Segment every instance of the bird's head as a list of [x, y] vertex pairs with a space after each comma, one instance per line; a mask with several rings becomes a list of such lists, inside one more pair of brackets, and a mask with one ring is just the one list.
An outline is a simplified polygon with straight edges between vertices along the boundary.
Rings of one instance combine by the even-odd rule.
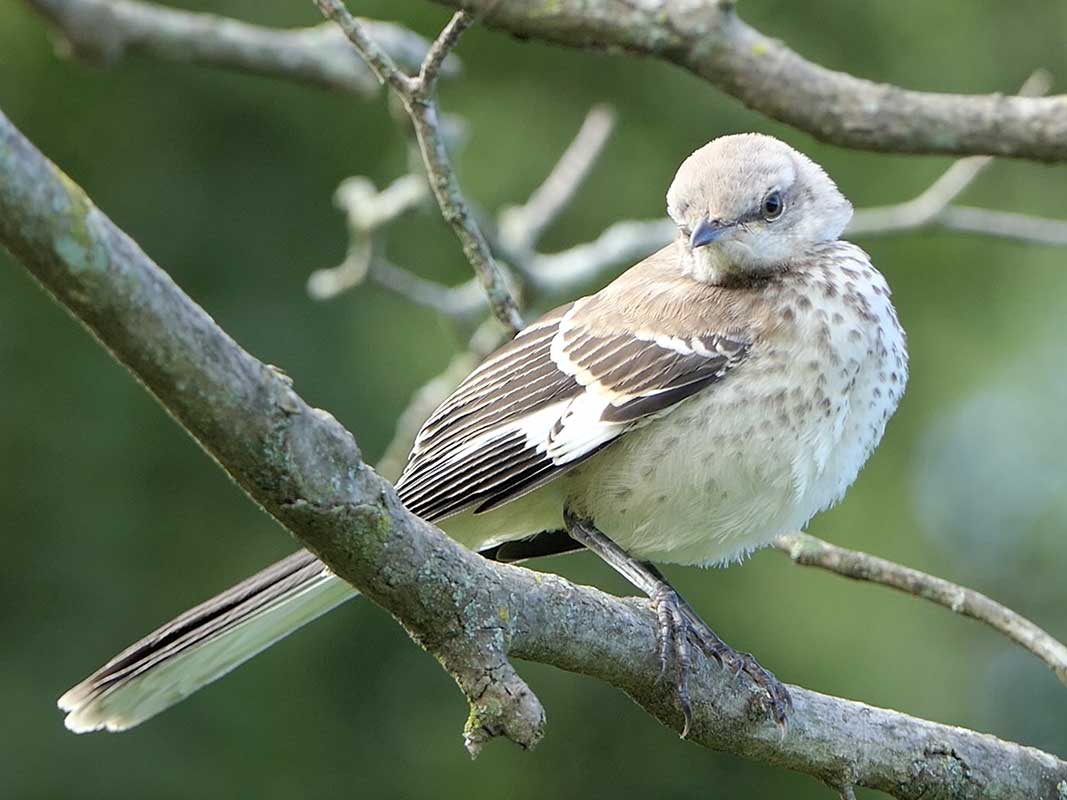
[[837, 240], [852, 215], [852, 207], [823, 169], [805, 156], [772, 136], [755, 134], [721, 136], [693, 153], [681, 164], [667, 194], [668, 213], [678, 227], [685, 270], [700, 281], [716, 284], [788, 270], [789, 262], [816, 242]]

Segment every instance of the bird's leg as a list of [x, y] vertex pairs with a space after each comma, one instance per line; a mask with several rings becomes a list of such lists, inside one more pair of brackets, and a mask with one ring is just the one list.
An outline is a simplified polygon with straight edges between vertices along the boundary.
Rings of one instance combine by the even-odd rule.
[[773, 674], [763, 668], [751, 654], [738, 652], [722, 641], [670, 584], [662, 573], [652, 564], [635, 559], [588, 521], [567, 512], [565, 516], [566, 527], [571, 537], [598, 556], [649, 597], [656, 612], [659, 625], [659, 654], [661, 667], [660, 678], [665, 675], [673, 648], [677, 695], [684, 718], [683, 738], [689, 733], [691, 722], [691, 708], [688, 687], [688, 677], [690, 665], [689, 640], [690, 635], [703, 651], [735, 674], [744, 674], [768, 694], [768, 709], [778, 724], [783, 725], [791, 705], [789, 693]]

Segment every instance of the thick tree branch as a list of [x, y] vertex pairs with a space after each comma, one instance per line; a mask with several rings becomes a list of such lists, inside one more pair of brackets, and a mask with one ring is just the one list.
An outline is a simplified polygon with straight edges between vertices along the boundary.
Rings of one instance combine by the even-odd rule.
[[[373, 72], [334, 26], [326, 24], [311, 28], [295, 30], [271, 29], [212, 14], [193, 13], [133, 0], [26, 0], [27, 4], [49, 20], [61, 36], [64, 48], [76, 57], [111, 65], [132, 53], [168, 61], [209, 65], [373, 96], [380, 90]], [[417, 69], [428, 48], [426, 40], [400, 26], [385, 22], [365, 21], [368, 30], [392, 58], [404, 68]], [[445, 65], [450, 72], [455, 72], [458, 64], [452, 60]]]
[[[473, 703], [467, 741], [473, 751], [488, 737], [501, 733], [526, 746], [537, 742], [542, 724], [541, 707], [507, 662], [508, 653], [604, 680], [624, 690], [660, 721], [677, 728], [681, 720], [670, 687], [659, 683], [655, 618], [644, 601], [618, 599], [556, 578], [485, 561], [402, 509], [388, 484], [362, 463], [356, 441], [330, 414], [307, 406], [280, 372], [257, 361], [232, 340], [66, 177], [0, 116], [0, 242], [153, 393], [251, 497], [345, 578], [390, 612], [450, 671]], [[793, 687], [794, 711], [787, 731], [752, 716], [755, 691], [698, 655], [691, 687], [694, 709], [694, 742], [806, 772], [834, 785], [875, 787], [898, 797], [1056, 798], [1061, 784], [1067, 785], [1067, 764], [1051, 755], [989, 736]]]
[[361, 22], [351, 16], [340, 0], [314, 0], [324, 16], [337, 24], [383, 82], [387, 83], [402, 101], [414, 125], [430, 185], [445, 219], [453, 229], [484, 290], [494, 314], [513, 334], [522, 328], [522, 321], [506, 280], [460, 189], [442, 134], [434, 92], [442, 64], [462, 34], [474, 21], [466, 12], [457, 12], [431, 46], [416, 77], [408, 76], [375, 41]]
[[558, 0], [550, 4], [515, 0], [436, 0], [442, 4], [482, 14], [487, 25], [518, 35], [585, 49], [619, 50], [656, 56], [680, 65], [756, 110], [833, 143], [853, 148], [917, 153], [984, 154], [1057, 161], [1067, 160], [1067, 96], [1032, 98], [1013, 96], [944, 94], [912, 91], [855, 77], [811, 63], [778, 40], [765, 36], [738, 18], [733, 0]]
[[934, 602], [962, 615], [985, 623], [1006, 636], [1045, 662], [1061, 682], [1067, 685], [1067, 647], [1032, 622], [983, 594], [932, 575], [865, 553], [836, 546], [804, 533], [799, 532], [778, 537], [774, 547], [788, 555], [797, 564], [818, 567], [849, 578], [881, 584]]

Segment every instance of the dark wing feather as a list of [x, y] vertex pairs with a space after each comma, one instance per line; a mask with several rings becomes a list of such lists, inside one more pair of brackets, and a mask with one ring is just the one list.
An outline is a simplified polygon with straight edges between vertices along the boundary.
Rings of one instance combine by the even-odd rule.
[[477, 513], [491, 510], [541, 486], [602, 449], [628, 430], [646, 423], [726, 375], [747, 354], [747, 343], [715, 334], [700, 334], [689, 339], [627, 331], [596, 331], [582, 324], [577, 304], [551, 311], [482, 363], [434, 413], [420, 431], [407, 466], [396, 486], [401, 500], [413, 512], [429, 520], [440, 520], [473, 507]]

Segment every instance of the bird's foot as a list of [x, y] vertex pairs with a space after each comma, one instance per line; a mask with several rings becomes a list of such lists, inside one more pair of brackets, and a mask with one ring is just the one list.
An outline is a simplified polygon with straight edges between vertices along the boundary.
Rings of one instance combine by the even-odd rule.
[[[662, 681], [670, 671], [674, 676], [676, 696], [683, 715], [684, 722], [681, 738], [686, 738], [691, 728], [692, 712], [688, 684], [691, 663], [690, 659], [689, 638], [690, 627], [682, 611], [682, 600], [676, 591], [667, 584], [661, 584], [654, 592], [651, 598], [651, 604], [657, 616], [658, 623], [660, 671], [657, 680]], [[672, 652], [674, 657], [672, 665]]]
[[676, 695], [684, 718], [682, 738], [686, 738], [691, 728], [692, 712], [688, 684], [691, 665], [690, 638], [694, 640], [705, 654], [716, 659], [722, 667], [737, 676], [743, 674], [766, 693], [765, 708], [779, 726], [784, 726], [792, 705], [790, 694], [784, 685], [769, 671], [762, 667], [752, 654], [737, 651], [724, 642], [693, 610], [669, 584], [663, 583], [656, 587], [651, 599], [659, 624], [659, 637], [660, 681], [670, 672], [674, 675]]

